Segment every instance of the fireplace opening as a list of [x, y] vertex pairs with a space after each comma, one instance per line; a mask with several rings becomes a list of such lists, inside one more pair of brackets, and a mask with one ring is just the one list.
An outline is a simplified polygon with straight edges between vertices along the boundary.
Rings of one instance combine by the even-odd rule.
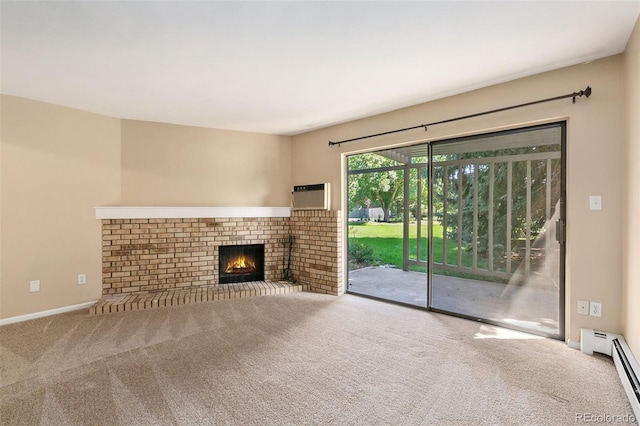
[[220, 246], [219, 259], [219, 284], [234, 283], [252, 281], [260, 281], [264, 279], [264, 244], [254, 244], [252, 245], [242, 245]]

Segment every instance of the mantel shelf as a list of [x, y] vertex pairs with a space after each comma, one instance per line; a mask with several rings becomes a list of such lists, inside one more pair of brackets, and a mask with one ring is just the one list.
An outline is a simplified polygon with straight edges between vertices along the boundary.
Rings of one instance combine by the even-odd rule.
[[291, 217], [291, 207], [165, 207], [143, 206], [101, 206], [95, 208], [95, 213], [96, 219], [166, 219], [189, 218], [251, 218], [274, 217]]

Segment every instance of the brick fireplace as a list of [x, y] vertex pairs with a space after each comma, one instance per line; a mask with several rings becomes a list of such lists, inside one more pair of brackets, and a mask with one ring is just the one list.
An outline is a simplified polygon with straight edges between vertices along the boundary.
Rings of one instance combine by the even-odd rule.
[[340, 212], [319, 210], [293, 211], [287, 208], [278, 208], [275, 214], [271, 208], [163, 208], [97, 207], [95, 216], [102, 221], [103, 295], [144, 294], [168, 290], [220, 286], [220, 246], [231, 247], [245, 245], [264, 245], [263, 281], [282, 281], [288, 249], [287, 242], [291, 234], [296, 242], [292, 248], [291, 267], [294, 279], [307, 290], [336, 295], [344, 293], [342, 268]]

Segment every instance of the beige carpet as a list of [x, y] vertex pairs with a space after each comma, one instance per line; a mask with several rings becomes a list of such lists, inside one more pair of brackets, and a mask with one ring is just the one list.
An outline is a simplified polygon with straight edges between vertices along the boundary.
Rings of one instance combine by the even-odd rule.
[[210, 425], [217, 424], [264, 425], [302, 424], [477, 425], [547, 425], [580, 424], [579, 415], [625, 416], [632, 413], [610, 357], [588, 356], [558, 341], [534, 338], [465, 320], [348, 295], [339, 298], [302, 292], [283, 295], [225, 301], [99, 316], [80, 311], [0, 327], [1, 425]]

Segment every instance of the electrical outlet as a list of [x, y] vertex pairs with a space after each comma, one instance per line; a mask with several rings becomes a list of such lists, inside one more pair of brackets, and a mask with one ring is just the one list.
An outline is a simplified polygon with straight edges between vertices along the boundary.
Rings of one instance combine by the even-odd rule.
[[86, 274], [78, 274], [77, 279], [77, 283], [78, 285], [82, 285], [86, 284]]
[[30, 281], [30, 292], [39, 292], [40, 290], [40, 280], [34, 280]]
[[596, 317], [601, 317], [602, 312], [602, 308], [601, 303], [597, 302], [590, 302], [589, 307], [590, 305], [590, 315]]
[[580, 301], [580, 299], [577, 303], [577, 313], [583, 315], [589, 315], [589, 302], [587, 301]]

